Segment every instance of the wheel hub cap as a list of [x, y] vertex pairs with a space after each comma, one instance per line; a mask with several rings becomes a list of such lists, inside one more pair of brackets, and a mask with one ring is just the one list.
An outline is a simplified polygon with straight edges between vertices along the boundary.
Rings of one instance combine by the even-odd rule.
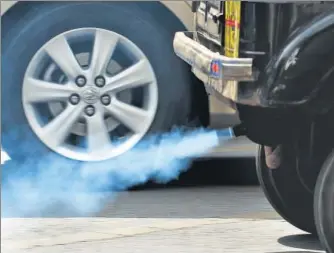
[[95, 104], [99, 99], [99, 91], [95, 88], [92, 87], [85, 89], [82, 93], [83, 100], [87, 103], [90, 104]]

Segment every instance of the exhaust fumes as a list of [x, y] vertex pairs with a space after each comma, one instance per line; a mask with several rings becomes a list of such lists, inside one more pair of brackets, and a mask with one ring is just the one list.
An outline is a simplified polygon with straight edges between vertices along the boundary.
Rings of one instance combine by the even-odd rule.
[[169, 133], [149, 137], [138, 147], [117, 158], [101, 162], [87, 163], [81, 163], [76, 161], [65, 159], [55, 154], [37, 159], [28, 159], [23, 163], [19, 164], [14, 161], [8, 161], [2, 165], [2, 196], [1, 201], [2, 217], [22, 217], [64, 215], [72, 214], [81, 216], [90, 215], [100, 211], [106, 202], [118, 192], [123, 191], [133, 186], [145, 183], [150, 180], [160, 183], [166, 183], [175, 179], [189, 167], [192, 158], [200, 156], [221, 143], [221, 141], [230, 139], [232, 135], [230, 129], [217, 132], [213, 130], [198, 129], [194, 131], [187, 132], [176, 130]]

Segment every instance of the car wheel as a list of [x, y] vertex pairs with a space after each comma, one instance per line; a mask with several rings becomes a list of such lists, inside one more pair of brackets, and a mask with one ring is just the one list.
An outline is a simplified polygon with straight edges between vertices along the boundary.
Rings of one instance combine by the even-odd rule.
[[313, 214], [313, 191], [304, 186], [299, 173], [302, 168], [299, 167], [298, 160], [298, 156], [292, 145], [282, 145], [280, 152], [281, 152], [280, 165], [277, 169], [269, 169], [266, 163], [265, 158], [264, 146], [260, 145], [259, 147], [256, 161], [257, 173], [260, 185], [264, 192], [266, 197], [275, 210], [287, 221], [294, 226], [304, 231], [314, 234], [316, 231]]
[[314, 199], [314, 206], [315, 220], [318, 233], [320, 240], [325, 248], [330, 253], [334, 253], [334, 151], [328, 157], [322, 168], [317, 180]]
[[169, 130], [176, 125], [188, 125], [191, 108], [191, 73], [189, 67], [175, 56], [172, 47], [172, 38], [174, 30], [183, 29], [181, 24], [177, 27], [170, 27], [167, 19], [162, 24], [135, 2], [46, 2], [37, 4], [32, 8], [28, 8], [22, 18], [15, 20], [5, 16], [2, 21], [3, 34], [2, 47], [2, 145], [12, 159], [23, 160], [54, 153], [63, 158], [86, 162], [107, 160], [125, 153], [140, 143], [147, 134]]

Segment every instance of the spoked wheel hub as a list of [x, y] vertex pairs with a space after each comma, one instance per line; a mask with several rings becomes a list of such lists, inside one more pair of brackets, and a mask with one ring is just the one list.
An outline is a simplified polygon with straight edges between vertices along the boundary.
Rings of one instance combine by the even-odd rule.
[[68, 158], [84, 161], [102, 161], [120, 155], [129, 150], [143, 138], [153, 122], [156, 113], [158, 101], [158, 94], [157, 81], [151, 65], [141, 50], [128, 39], [116, 33], [106, 30], [94, 28], [81, 28], [66, 32], [57, 36], [45, 44], [34, 56], [28, 66], [24, 79], [22, 100], [25, 114], [30, 126], [39, 139], [52, 150]]

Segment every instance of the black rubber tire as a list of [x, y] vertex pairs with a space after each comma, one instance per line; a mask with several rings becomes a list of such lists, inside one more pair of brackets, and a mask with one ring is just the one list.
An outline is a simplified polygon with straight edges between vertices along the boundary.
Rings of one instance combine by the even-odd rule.
[[314, 204], [315, 222], [319, 238], [327, 252], [334, 253], [334, 151], [328, 157], [324, 164], [318, 177], [316, 187], [315, 189]]
[[258, 150], [258, 154], [256, 160], [256, 166], [258, 179], [266, 197], [272, 206], [278, 213], [281, 217], [294, 226], [304, 231], [312, 234], [316, 234], [316, 231], [313, 212], [313, 192], [308, 190], [300, 179], [298, 171], [298, 161], [296, 152], [292, 145], [282, 145], [281, 148], [282, 154], [280, 167], [276, 169], [270, 169], [266, 166], [264, 151], [264, 146], [260, 145]]
[[[54, 2], [41, 2], [21, 3], [16, 14], [10, 11], [2, 19], [2, 84], [1, 103], [3, 108], [1, 117], [2, 145], [11, 158], [20, 160], [38, 155], [40, 157], [51, 152], [34, 134], [28, 124], [24, 113], [21, 101], [23, 76], [30, 60], [40, 47], [56, 35], [72, 29], [83, 27], [95, 27], [110, 30], [125, 36], [141, 48], [152, 64], [158, 81], [159, 95], [159, 103], [156, 117], [148, 133], [167, 131], [176, 126], [187, 125], [190, 120], [192, 97], [192, 74], [189, 67], [173, 53], [172, 42], [174, 32], [185, 29], [183, 25], [165, 8], [158, 2], [143, 2], [139, 4], [135, 2]], [[156, 20], [159, 15], [161, 20]], [[158, 16], [156, 10], [160, 11]]]

